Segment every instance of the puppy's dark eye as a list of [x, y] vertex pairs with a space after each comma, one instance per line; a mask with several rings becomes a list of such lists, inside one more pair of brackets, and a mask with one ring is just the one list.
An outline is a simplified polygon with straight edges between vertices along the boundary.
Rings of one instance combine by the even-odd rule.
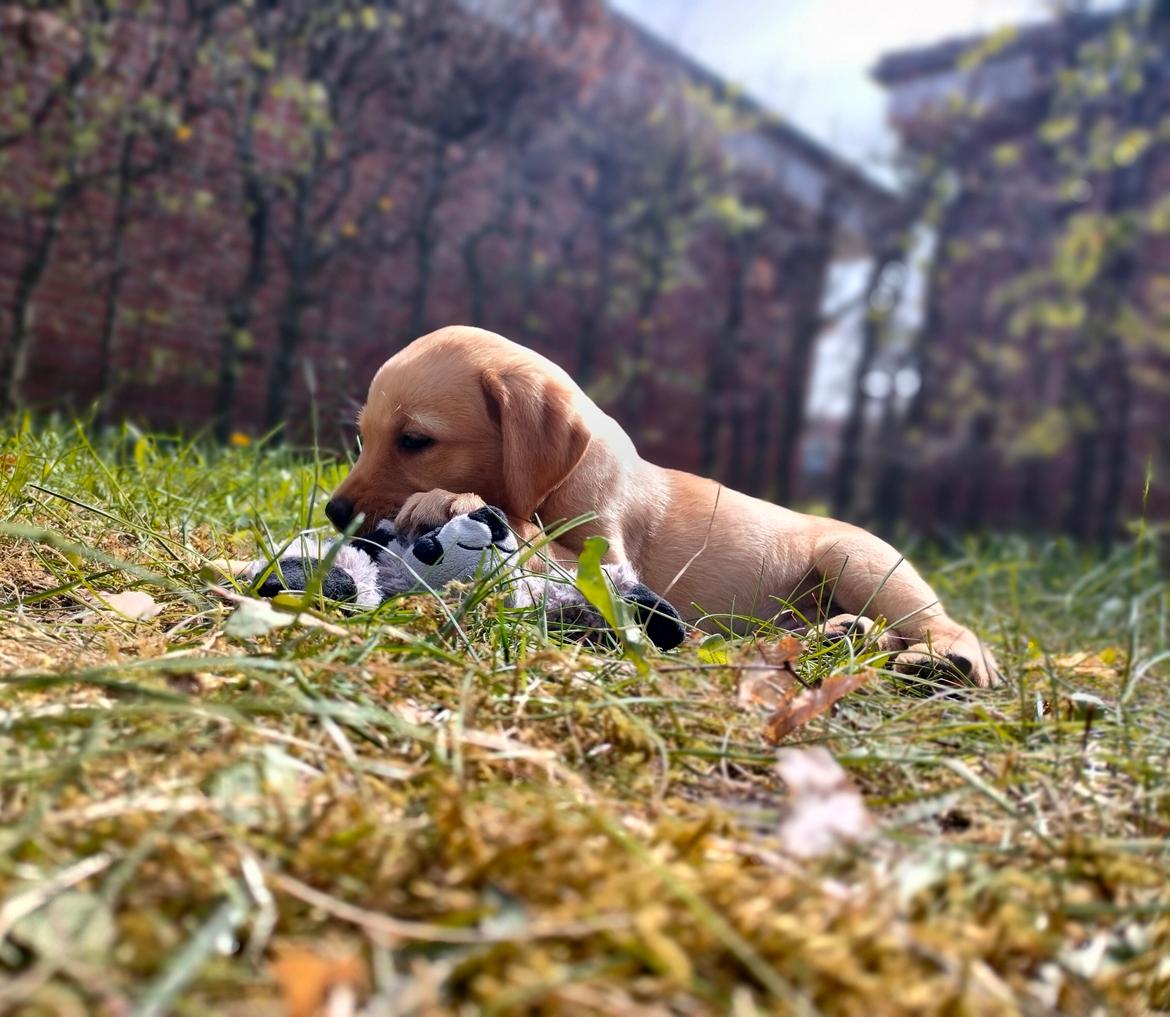
[[399, 446], [403, 451], [410, 452], [417, 452], [433, 444], [435, 440], [429, 436], [411, 433], [403, 433], [399, 438], [398, 442]]

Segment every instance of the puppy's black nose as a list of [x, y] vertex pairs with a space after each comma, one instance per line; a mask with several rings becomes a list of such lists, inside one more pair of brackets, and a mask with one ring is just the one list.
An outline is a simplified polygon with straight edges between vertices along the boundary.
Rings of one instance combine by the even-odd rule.
[[342, 497], [334, 496], [326, 505], [325, 512], [328, 518], [338, 530], [344, 530], [354, 518], [354, 507], [352, 502]]

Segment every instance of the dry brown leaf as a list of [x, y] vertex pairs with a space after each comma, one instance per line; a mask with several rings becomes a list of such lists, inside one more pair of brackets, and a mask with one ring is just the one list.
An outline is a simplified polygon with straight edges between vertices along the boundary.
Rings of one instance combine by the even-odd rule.
[[769, 717], [765, 727], [764, 739], [771, 744], [776, 744], [790, 733], [826, 711], [839, 700], [865, 683], [874, 673], [871, 669], [849, 674], [831, 675], [817, 688], [808, 690], [783, 704]]
[[823, 746], [814, 746], [806, 749], [784, 748], [777, 753], [777, 771], [791, 794], [790, 810], [780, 825], [779, 833], [782, 845], [787, 853], [798, 857], [807, 858], [827, 853], [840, 844], [860, 840], [871, 832], [874, 823], [856, 787], [846, 772]]
[[365, 961], [359, 954], [330, 947], [314, 947], [290, 944], [279, 944], [272, 970], [280, 990], [288, 1017], [320, 1017], [327, 1012], [337, 993], [361, 994], [367, 990], [368, 975]]
[[791, 664], [797, 660], [804, 649], [803, 643], [796, 636], [788, 635], [773, 643], [759, 643], [757, 648], [763, 661], [770, 666], [791, 670]]
[[790, 678], [784, 671], [774, 673], [747, 672], [741, 675], [737, 691], [737, 699], [739, 706], [746, 708], [762, 706], [775, 711], [796, 693], [797, 685], [794, 678]]
[[1052, 658], [1052, 664], [1059, 668], [1072, 671], [1081, 676], [1104, 678], [1111, 678], [1116, 676], [1124, 663], [1123, 654], [1111, 649], [1098, 654], [1083, 651], [1065, 655], [1059, 655]]
[[792, 664], [803, 650], [803, 645], [796, 637], [787, 636], [776, 642], [757, 644], [757, 650], [766, 667], [743, 672], [737, 690], [738, 703], [742, 707], [762, 706], [776, 710], [793, 697], [801, 686]]

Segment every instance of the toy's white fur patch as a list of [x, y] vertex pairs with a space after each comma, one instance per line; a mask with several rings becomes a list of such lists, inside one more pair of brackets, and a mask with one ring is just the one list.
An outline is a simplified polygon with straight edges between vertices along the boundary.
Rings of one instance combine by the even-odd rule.
[[[343, 570], [354, 582], [356, 592], [353, 602], [356, 606], [369, 609], [377, 607], [382, 601], [377, 565], [369, 555], [347, 544], [341, 544], [332, 562], [332, 567]], [[334, 539], [327, 538], [317, 531], [303, 531], [281, 552], [279, 548], [273, 548], [268, 558], [257, 561], [240, 576], [245, 583], [253, 582], [268, 569], [273, 557], [280, 553], [279, 560], [298, 559], [320, 562], [326, 560], [338, 542]]]
[[[529, 607], [539, 604], [555, 609], [583, 603], [585, 599], [574, 584], [575, 575], [573, 571], [550, 565], [552, 571], [546, 575], [527, 574], [517, 580], [508, 600], [514, 607]], [[622, 596], [641, 583], [631, 564], [624, 562], [604, 564], [601, 569], [607, 576], [618, 594]]]
[[[337, 550], [332, 565], [351, 576], [357, 591], [355, 605], [372, 609], [390, 597], [413, 592], [437, 592], [452, 582], [500, 571], [508, 574], [514, 569], [518, 546], [514, 533], [493, 544], [490, 526], [466, 515], [451, 520], [433, 534], [443, 552], [432, 565], [420, 560], [414, 553], [415, 542], [408, 542], [395, 535], [390, 521], [381, 521], [374, 530], [384, 548], [367, 542], [365, 551], [346, 543]], [[586, 600], [574, 584], [575, 572], [550, 563], [548, 574], [524, 573], [511, 582], [507, 601], [514, 607], [544, 606], [552, 611], [577, 606], [588, 607]], [[315, 561], [325, 560], [338, 544], [318, 531], [306, 531], [298, 535], [281, 554], [282, 559], [300, 558]], [[629, 593], [640, 581], [632, 565], [624, 561], [601, 566], [619, 596]], [[243, 577], [249, 581], [256, 579], [267, 566], [270, 559], [257, 562]]]
[[379, 606], [384, 598], [382, 594], [378, 567], [374, 560], [366, 553], [348, 545], [343, 545], [333, 562], [333, 567], [343, 569], [353, 579], [357, 591], [354, 601], [358, 606], [371, 609]]

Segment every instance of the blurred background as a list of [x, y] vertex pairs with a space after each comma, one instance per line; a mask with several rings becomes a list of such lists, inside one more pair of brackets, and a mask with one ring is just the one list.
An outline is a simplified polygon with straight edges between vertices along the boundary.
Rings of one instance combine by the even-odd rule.
[[0, 5], [0, 410], [76, 412], [100, 426], [128, 419], [241, 443], [273, 434], [343, 448], [372, 371], [411, 339], [445, 323], [474, 323], [503, 333], [555, 359], [630, 430], [646, 457], [789, 503], [817, 506], [877, 528], [949, 535], [988, 528], [1059, 532], [1108, 544], [1141, 518], [1170, 517], [1170, 0], [1092, 5], [1021, 0], [415, 0], [50, 0]]

